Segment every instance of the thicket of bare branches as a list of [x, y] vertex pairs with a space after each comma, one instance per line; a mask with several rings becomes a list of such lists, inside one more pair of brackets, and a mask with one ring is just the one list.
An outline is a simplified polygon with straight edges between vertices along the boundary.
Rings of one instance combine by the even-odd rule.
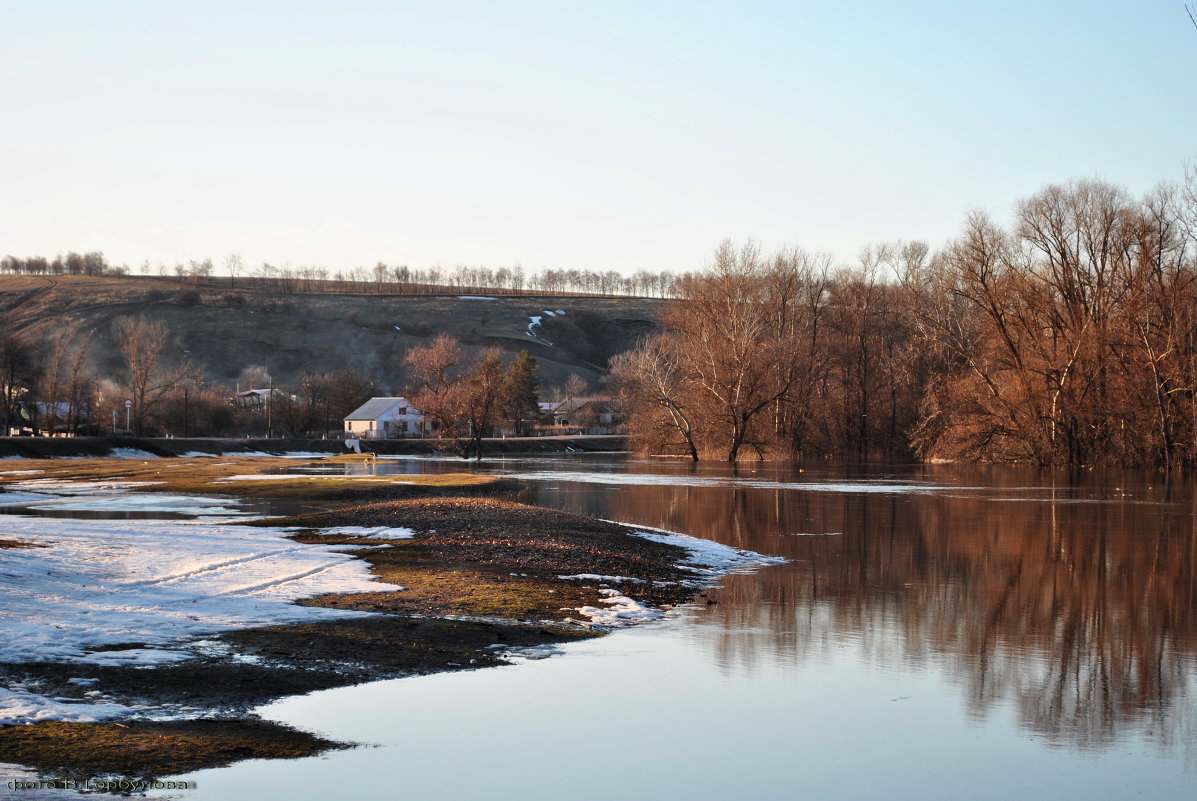
[[1013, 224], [1001, 226], [982, 213], [970, 214], [961, 236], [933, 257], [924, 243], [895, 243], [864, 249], [856, 266], [832, 271], [829, 259], [793, 250], [764, 259], [754, 246], [720, 245], [708, 270], [680, 281], [676, 299], [666, 307], [663, 332], [613, 363], [612, 378], [631, 411], [631, 435], [643, 450], [733, 461], [747, 454], [805, 454], [856, 457], [913, 455], [973, 461], [1030, 461], [1042, 464], [1188, 465], [1197, 461], [1197, 182], [1191, 172], [1183, 189], [1163, 184], [1140, 200], [1100, 180], [1050, 186], [1018, 204]]
[[439, 435], [452, 438], [458, 453], [465, 458], [471, 455], [480, 460], [482, 440], [504, 419], [511, 420], [517, 430], [527, 419], [535, 419], [536, 403], [535, 360], [523, 350], [510, 365], [505, 365], [497, 348], [489, 348], [472, 359], [465, 358], [457, 339], [442, 333], [428, 345], [410, 349], [404, 358], [411, 380], [410, 397], [414, 405], [434, 426]]
[[1019, 204], [1014, 224], [1005, 229], [980, 214], [969, 218], [964, 234], [940, 257], [936, 269], [908, 281], [924, 301], [915, 307], [927, 344], [941, 349], [945, 367], [927, 387], [922, 423], [911, 434], [921, 453], [963, 459], [1016, 459], [1048, 464], [1122, 463], [1169, 466], [1194, 463], [1197, 414], [1197, 297], [1192, 194], [1166, 185], [1137, 201], [1118, 188], [1095, 180], [1047, 188]]
[[123, 361], [121, 384], [132, 403], [132, 430], [139, 435], [146, 431], [154, 416], [170, 395], [185, 382], [195, 381], [199, 371], [181, 354], [168, 353], [169, 333], [166, 324], [160, 320], [143, 317], [121, 316], [112, 321], [113, 337]]

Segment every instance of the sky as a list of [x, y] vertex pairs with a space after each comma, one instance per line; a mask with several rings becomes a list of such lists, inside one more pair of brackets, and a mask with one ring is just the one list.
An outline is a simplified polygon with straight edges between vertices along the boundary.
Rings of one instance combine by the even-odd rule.
[[374, 265], [570, 268], [624, 272], [699, 269], [723, 239], [830, 252], [847, 264], [869, 242], [922, 239], [938, 248], [957, 233], [973, 208], [1007, 218], [1014, 203], [1051, 183], [1098, 177], [1140, 196], [1162, 180], [1178, 182], [1197, 157], [1197, 32], [1181, 2], [700, 2], [235, 2], [0, 2], [0, 255], [28, 256], [99, 250], [130, 269], [239, 254], [247, 267], [313, 265], [334, 271]]

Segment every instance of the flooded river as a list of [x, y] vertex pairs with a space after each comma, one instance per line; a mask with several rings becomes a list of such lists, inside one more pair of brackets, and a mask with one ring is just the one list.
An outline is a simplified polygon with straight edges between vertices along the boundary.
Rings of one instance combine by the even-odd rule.
[[[669, 620], [564, 648], [556, 657], [497, 669], [376, 683], [286, 700], [266, 708], [265, 716], [366, 746], [309, 760], [249, 763], [193, 774], [188, 799], [333, 798], [453, 799], [778, 798], [830, 799], [1197, 798], [1197, 510], [1193, 486], [1146, 473], [1063, 474], [1012, 468], [933, 466], [865, 469], [822, 465], [725, 468], [596, 456], [574, 458], [495, 461], [482, 468], [526, 480], [528, 502], [686, 533], [789, 559], [787, 564], [729, 577], [705, 600]], [[461, 470], [460, 461], [393, 460], [369, 468], [383, 473]]]

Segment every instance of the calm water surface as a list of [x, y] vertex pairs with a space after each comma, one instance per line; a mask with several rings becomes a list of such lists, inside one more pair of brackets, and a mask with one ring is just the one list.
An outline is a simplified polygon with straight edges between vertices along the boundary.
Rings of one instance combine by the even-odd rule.
[[[718, 603], [685, 609], [672, 620], [564, 648], [556, 658], [496, 669], [375, 683], [282, 701], [263, 710], [267, 717], [369, 746], [310, 760], [249, 763], [190, 775], [199, 784], [185, 799], [333, 798], [453, 799], [776, 798], [832, 799], [1197, 798], [1197, 508], [1192, 484], [1167, 484], [1147, 473], [1064, 474], [1006, 468], [915, 467], [870, 469], [830, 466], [739, 468], [580, 456], [575, 458], [495, 461], [482, 468], [528, 481], [527, 502], [683, 532], [790, 559], [789, 564], [727, 577], [711, 595]], [[378, 464], [377, 473], [461, 470], [460, 461], [406, 460]]]

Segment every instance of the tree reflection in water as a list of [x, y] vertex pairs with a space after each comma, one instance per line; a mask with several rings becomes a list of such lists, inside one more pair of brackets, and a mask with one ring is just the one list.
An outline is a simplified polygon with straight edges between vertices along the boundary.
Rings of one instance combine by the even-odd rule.
[[[930, 482], [927, 491], [889, 493], [701, 486], [640, 485], [540, 488], [536, 502], [684, 532], [791, 559], [790, 565], [727, 578], [705, 620], [717, 625], [715, 658], [728, 668], [750, 673], [763, 660], [799, 669], [809, 659], [825, 659], [831, 647], [853, 641], [877, 665], [912, 670], [934, 663], [961, 685], [973, 714], [981, 718], [1000, 703], [1015, 703], [1023, 726], [1058, 743], [1097, 749], [1134, 734], [1160, 744], [1195, 742], [1193, 697], [1197, 668], [1197, 510], [1192, 485], [1160, 486], [1160, 476], [1117, 472], [1071, 476], [1015, 468], [914, 467], [902, 478]], [[659, 464], [631, 463], [629, 471], [668, 473]], [[843, 469], [830, 477], [843, 481], [861, 477]]]

